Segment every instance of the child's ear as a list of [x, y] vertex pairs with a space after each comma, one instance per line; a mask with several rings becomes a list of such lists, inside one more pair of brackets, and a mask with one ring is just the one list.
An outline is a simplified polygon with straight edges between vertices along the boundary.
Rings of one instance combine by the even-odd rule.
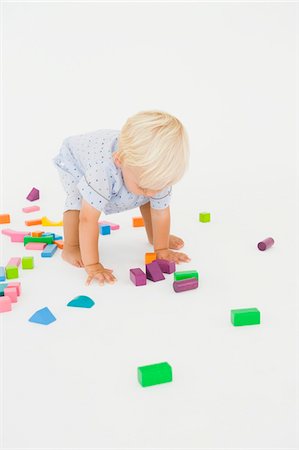
[[118, 156], [118, 155], [117, 151], [115, 154], [114, 152], [113, 158], [114, 156], [114, 161], [117, 167], [120, 168], [121, 166], [121, 162]]

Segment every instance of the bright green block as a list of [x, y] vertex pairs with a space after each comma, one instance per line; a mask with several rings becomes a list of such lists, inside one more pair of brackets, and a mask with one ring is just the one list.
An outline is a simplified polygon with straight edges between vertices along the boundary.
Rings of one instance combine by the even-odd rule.
[[43, 236], [39, 237], [25, 236], [24, 239], [24, 245], [25, 245], [30, 242], [40, 242], [50, 244], [54, 243], [53, 242], [53, 237], [52, 235], [50, 236]]
[[177, 281], [190, 278], [194, 278], [198, 279], [198, 273], [196, 270], [193, 270], [189, 271], [180, 271], [174, 272], [174, 280]]
[[17, 266], [6, 266], [5, 271], [6, 269], [6, 278], [9, 279], [14, 279], [19, 277], [18, 268]]
[[210, 222], [210, 213], [208, 212], [201, 212], [199, 215], [199, 221], [204, 223], [209, 222]]
[[34, 258], [31, 256], [27, 257], [22, 257], [22, 269], [33, 269], [34, 267]]
[[234, 326], [238, 326], [251, 325], [260, 324], [260, 311], [256, 308], [247, 308], [243, 309], [239, 309], [231, 310], [231, 321]]
[[138, 367], [138, 380], [142, 387], [146, 387], [150, 386], [164, 383], [172, 381], [172, 369], [170, 365], [166, 362], [149, 365]]

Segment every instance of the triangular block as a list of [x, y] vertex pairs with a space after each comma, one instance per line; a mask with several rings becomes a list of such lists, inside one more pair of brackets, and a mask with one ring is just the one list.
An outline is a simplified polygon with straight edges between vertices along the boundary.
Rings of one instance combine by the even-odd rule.
[[35, 312], [29, 319], [30, 322], [38, 323], [42, 324], [47, 325], [55, 321], [56, 319], [55, 317], [48, 308], [49, 307], [45, 307]]
[[33, 187], [32, 189], [26, 198], [30, 201], [34, 201], [39, 199], [39, 190]]
[[76, 297], [67, 304], [67, 306], [73, 307], [90, 308], [96, 303], [90, 298], [90, 297], [82, 295]]

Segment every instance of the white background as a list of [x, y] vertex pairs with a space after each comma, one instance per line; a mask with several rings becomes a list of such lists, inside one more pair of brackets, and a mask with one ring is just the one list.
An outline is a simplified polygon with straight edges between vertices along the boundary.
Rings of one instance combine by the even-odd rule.
[[[192, 262], [180, 266], [180, 270], [197, 269], [200, 275], [200, 289], [180, 294], [173, 293], [171, 275], [164, 281], [137, 288], [129, 281], [129, 267], [143, 267], [143, 254], [150, 249], [144, 230], [131, 228], [131, 217], [140, 213], [136, 210], [107, 217], [120, 224], [121, 229], [99, 239], [103, 264], [114, 269], [119, 282], [114, 286], [84, 286], [84, 271], [65, 264], [58, 253], [51, 259], [44, 259], [1, 235], [1, 262], [4, 266], [10, 256], [35, 255], [35, 270], [20, 272], [23, 294], [11, 313], [1, 315], [2, 394], [1, 446], [8, 449], [167, 448], [253, 448], [298, 448], [296, 437], [296, 403], [298, 316], [296, 291], [298, 226], [296, 188], [296, 27], [298, 23], [298, 3], [10, 3], [2, 3], [2, 104], [1, 213], [11, 213], [11, 228], [25, 230], [23, 208], [27, 205], [26, 196], [33, 185], [41, 190], [41, 213], [30, 214], [30, 218], [46, 215], [53, 220], [61, 219], [64, 193], [52, 161], [65, 137], [102, 128], [120, 129], [127, 118], [141, 110], [160, 109], [177, 116], [185, 125], [190, 139], [191, 164], [183, 180], [174, 187], [172, 202], [172, 232], [182, 237]], [[137, 382], [137, 366], [166, 360], [173, 366], [174, 382], [144, 389]], [[230, 308], [259, 307], [262, 319], [261, 326], [234, 328], [230, 323]], [[47, 327], [27, 322], [32, 313], [46, 305], [58, 319]], [[90, 295], [97, 304], [90, 311], [66, 307], [66, 303], [78, 294]], [[258, 252], [256, 243], [271, 235], [276, 244], [267, 252]], [[211, 224], [198, 223], [198, 211], [211, 211]]]

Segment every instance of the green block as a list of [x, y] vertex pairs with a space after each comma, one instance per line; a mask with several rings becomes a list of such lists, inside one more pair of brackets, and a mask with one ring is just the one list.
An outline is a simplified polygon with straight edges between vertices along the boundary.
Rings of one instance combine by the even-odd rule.
[[198, 272], [195, 270], [192, 270], [188, 271], [178, 271], [174, 272], [174, 280], [177, 281], [190, 278], [194, 278], [198, 279]]
[[9, 279], [14, 279], [19, 277], [18, 268], [17, 266], [6, 266], [5, 271], [6, 269], [6, 278]]
[[238, 326], [251, 325], [260, 324], [260, 311], [256, 308], [247, 308], [243, 309], [237, 309], [231, 310], [231, 321], [234, 326]]
[[24, 236], [24, 245], [25, 245], [30, 242], [40, 242], [50, 244], [54, 243], [53, 242], [53, 237], [52, 235], [50, 236], [33, 237], [31, 236]]
[[29, 257], [22, 257], [22, 269], [33, 269], [34, 267], [34, 258], [31, 256], [27, 256]]
[[150, 386], [164, 383], [172, 381], [172, 369], [170, 365], [166, 362], [149, 365], [138, 367], [138, 380], [142, 387], [146, 387]]
[[201, 212], [199, 215], [199, 221], [204, 223], [209, 222], [210, 222], [210, 213], [208, 212]]

